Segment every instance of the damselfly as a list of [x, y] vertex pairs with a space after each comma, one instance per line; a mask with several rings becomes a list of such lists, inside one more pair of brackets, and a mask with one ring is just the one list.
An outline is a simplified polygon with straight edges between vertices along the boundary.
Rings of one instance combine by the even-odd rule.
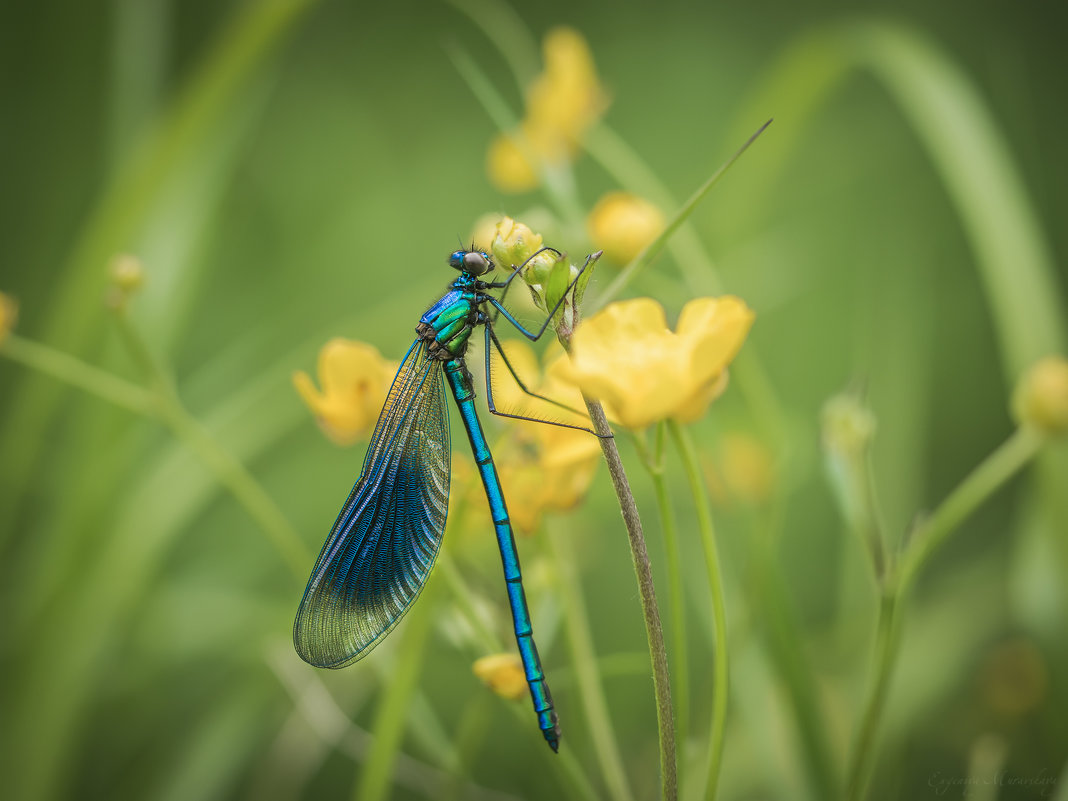
[[[415, 338], [394, 380], [371, 439], [359, 477], [328, 536], [312, 572], [294, 623], [294, 647], [303, 659], [316, 667], [341, 668], [363, 658], [395, 627], [421, 591], [436, 560], [445, 528], [450, 484], [450, 435], [444, 383], [450, 388], [466, 430], [489, 503], [501, 557], [516, 640], [541, 731], [552, 750], [558, 750], [560, 731], [552, 699], [539, 658], [522, 582], [519, 559], [501, 485], [475, 406], [472, 379], [464, 361], [470, 337], [477, 326], [484, 327], [487, 399], [490, 412], [507, 417], [523, 417], [496, 410], [490, 377], [491, 348], [497, 352], [521, 388], [530, 395], [554, 402], [528, 390], [515, 373], [493, 328], [498, 314], [530, 340], [538, 340], [578, 280], [577, 275], [537, 332], [526, 329], [488, 290], [506, 290], [523, 268], [515, 268], [506, 280], [496, 282], [481, 279], [495, 267], [488, 254], [473, 249], [453, 251], [448, 263], [461, 273], [445, 294], [421, 317]], [[539, 421], [571, 428], [590, 429], [559, 422]]]

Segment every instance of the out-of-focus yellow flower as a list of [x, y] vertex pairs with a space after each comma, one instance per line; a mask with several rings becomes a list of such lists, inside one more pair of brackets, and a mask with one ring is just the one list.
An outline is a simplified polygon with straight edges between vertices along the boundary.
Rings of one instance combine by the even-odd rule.
[[675, 333], [668, 328], [662, 306], [648, 297], [613, 303], [583, 323], [573, 334], [571, 363], [565, 374], [588, 395], [603, 400], [611, 413], [625, 427], [637, 430], [669, 417], [688, 423], [699, 418], [724, 386], [724, 372], [744, 342], [755, 315], [738, 297], [726, 296], [718, 298], [699, 298], [685, 304]]
[[18, 311], [18, 306], [16, 301], [12, 298], [4, 293], [0, 293], [0, 344], [13, 329], [17, 321]]
[[[567, 510], [578, 504], [586, 495], [599, 463], [600, 446], [596, 437], [588, 432], [537, 422], [502, 418], [511, 423], [507, 434], [494, 444], [495, 463], [508, 504], [510, 519], [517, 532], [528, 535], [537, 531], [546, 512]], [[539, 369], [537, 357], [525, 342], [509, 340], [502, 343], [509, 360], [528, 389], [580, 410], [584, 408], [581, 396], [576, 388], [558, 377], [558, 365], [567, 358], [561, 352], [552, 360], [544, 373]], [[498, 411], [583, 426], [591, 425], [587, 417], [523, 393], [503, 364], [495, 360], [493, 392]], [[489, 513], [481, 486], [473, 481], [467, 498], [478, 517], [483, 518]]]
[[129, 300], [142, 286], [144, 282], [144, 270], [140, 259], [132, 255], [123, 253], [115, 255], [110, 261], [108, 270], [110, 282], [105, 299], [107, 304], [110, 308], [118, 310], [123, 309]]
[[109, 273], [112, 284], [124, 293], [128, 294], [140, 289], [144, 282], [144, 271], [142, 263], [137, 257], [129, 254], [118, 254], [111, 261], [109, 267]]
[[1015, 415], [1020, 423], [1028, 425], [1046, 434], [1056, 435], [1068, 432], [1068, 360], [1061, 356], [1048, 356], [1038, 361], [1024, 376], [1014, 392], [1013, 404]]
[[292, 378], [295, 388], [313, 413], [326, 436], [338, 445], [351, 445], [359, 439], [375, 424], [399, 365], [383, 358], [377, 349], [367, 344], [336, 337], [325, 344], [319, 354], [317, 369], [322, 391], [316, 388], [311, 378], [302, 371], [295, 372]]
[[532, 146], [527, 145], [526, 139], [514, 134], [500, 134], [491, 143], [487, 153], [486, 170], [493, 184], [502, 192], [516, 194], [534, 189], [539, 184], [539, 177], [525, 151], [524, 146], [533, 150]]
[[731, 495], [744, 503], [760, 503], [769, 497], [777, 479], [774, 460], [770, 451], [762, 442], [745, 433], [729, 433], [724, 436], [720, 444], [719, 453], [723, 482]]
[[495, 212], [482, 215], [477, 219], [472, 230], [470, 241], [475, 248], [490, 252], [492, 244], [497, 235], [498, 226], [507, 218], [500, 213]]
[[627, 192], [615, 191], [606, 194], [598, 201], [587, 218], [587, 226], [591, 239], [613, 261], [619, 264], [627, 264], [633, 259], [663, 231], [665, 223], [663, 216], [658, 208], [643, 198]]
[[509, 700], [520, 700], [527, 692], [527, 684], [521, 661], [518, 655], [507, 653], [502, 653], [482, 657], [475, 661], [472, 667], [473, 673], [491, 689], [496, 695]]
[[566, 163], [574, 158], [582, 135], [598, 118], [607, 106], [606, 95], [597, 77], [593, 59], [585, 39], [573, 29], [562, 27], [550, 30], [543, 43], [544, 70], [528, 88], [525, 115], [517, 131], [499, 136], [490, 147], [487, 160], [487, 169], [492, 182], [504, 192], [520, 192], [533, 188], [539, 181], [540, 164], [551, 166]]

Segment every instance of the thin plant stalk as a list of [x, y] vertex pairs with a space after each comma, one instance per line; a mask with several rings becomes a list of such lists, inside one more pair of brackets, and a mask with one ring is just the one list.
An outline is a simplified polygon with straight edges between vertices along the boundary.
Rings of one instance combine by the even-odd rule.
[[657, 713], [660, 756], [662, 796], [665, 801], [675, 801], [678, 796], [675, 726], [671, 697], [670, 680], [666, 648], [647, 547], [638, 510], [616, 444], [601, 404], [587, 398], [585, 403], [605, 457], [627, 531], [638, 585], [653, 671], [654, 690]]
[[711, 592], [714, 628], [713, 679], [713, 709], [709, 740], [708, 770], [705, 797], [711, 801], [716, 795], [724, 745], [729, 683], [729, 665], [727, 643], [727, 626], [724, 587], [710, 504], [704, 485], [695, 448], [688, 431], [675, 421], [668, 421], [667, 426], [681, 457], [693, 499], [705, 555], [706, 568]]
[[285, 515], [264, 488], [248, 471], [242, 463], [218, 443], [195, 417], [189, 413], [180, 398], [170, 376], [154, 356], [136, 327], [131, 324], [123, 306], [114, 310], [120, 334], [132, 356], [144, 372], [158, 398], [159, 418], [215, 475], [254, 520], [297, 578], [303, 580], [311, 560], [311, 554]]
[[431, 604], [424, 599], [423, 603], [414, 605], [406, 617], [404, 635], [390, 679], [384, 685], [384, 694], [376, 713], [373, 729], [375, 735], [370, 749], [355, 786], [353, 797], [357, 801], [379, 801], [388, 797], [394, 765], [399, 753], [407, 720], [406, 711], [414, 695], [420, 671], [424, 662], [423, 657], [432, 619]]
[[138, 333], [123, 315], [118, 315], [124, 338], [143, 368], [152, 376], [153, 388], [147, 389], [50, 347], [12, 334], [5, 340], [0, 353], [32, 369], [87, 392], [127, 410], [160, 421], [201, 460], [253, 519], [295, 575], [302, 579], [312, 556], [284, 514], [266, 491], [238, 459], [223, 447], [185, 408], [174, 391], [171, 382], [145, 346]]
[[961, 523], [998, 490], [1036, 457], [1043, 442], [1041, 436], [1022, 426], [975, 468], [916, 529], [899, 563], [900, 568], [889, 575], [881, 597], [876, 633], [873, 677], [864, 704], [859, 728], [847, 774], [846, 797], [848, 801], [859, 801], [865, 797], [874, 761], [875, 744], [901, 640], [902, 607], [917, 576], [935, 551]]
[[[686, 635], [686, 615], [678, 531], [667, 487], [663, 462], [663, 447], [666, 428], [661, 422], [656, 429], [654, 450], [650, 454], [644, 439], [639, 436], [634, 436], [634, 441], [652, 482], [662, 528], [670, 578], [668, 589], [671, 613], [672, 647], [672, 684], [676, 715], [676, 730], [680, 739], [685, 742], [689, 729], [690, 685], [688, 663], [688, 641]], [[680, 785], [682, 771], [680, 765]]]
[[550, 527], [546, 534], [557, 568], [561, 598], [567, 611], [565, 617], [567, 633], [580, 694], [591, 733], [594, 748], [610, 797], [619, 801], [630, 801], [634, 798], [628, 782], [624, 763], [609, 713], [608, 706], [593, 646], [593, 639], [580, 584], [573, 569], [574, 559], [567, 534], [558, 527]]

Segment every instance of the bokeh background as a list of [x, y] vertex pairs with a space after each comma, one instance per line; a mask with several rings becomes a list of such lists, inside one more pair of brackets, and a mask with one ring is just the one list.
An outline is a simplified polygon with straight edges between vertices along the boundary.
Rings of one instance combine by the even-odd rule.
[[[104, 303], [109, 260], [121, 251], [141, 258], [147, 279], [129, 314], [211, 437], [246, 465], [314, 553], [360, 468], [362, 447], [339, 448], [323, 438], [289, 382], [331, 335], [365, 340], [398, 359], [417, 317], [451, 277], [443, 258], [485, 212], [539, 217], [542, 194], [504, 195], [487, 180], [484, 156], [498, 129], [451, 58], [464, 53], [520, 115], [523, 97], [502, 49], [537, 66], [539, 37], [561, 23], [585, 34], [612, 102], [603, 121], [681, 202], [769, 116], [777, 119], [691, 217], [716, 276], [666, 253], [627, 290], [659, 299], [673, 316], [691, 294], [717, 286], [746, 298], [758, 318], [738, 368], [764, 376], [777, 426], [741, 392], [730, 390], [694, 432], [708, 473], [727, 579], [732, 677], [721, 799], [823, 799], [839, 794], [870, 673], [877, 594], [862, 546], [846, 529], [820, 454], [820, 410], [828, 398], [852, 387], [879, 421], [872, 460], [887, 532], [894, 543], [1013, 430], [1008, 397], [1022, 368], [1063, 346], [1068, 159], [1063, 156], [1063, 28], [1049, 3], [961, 3], [542, 3], [517, 8], [518, 37], [495, 41], [482, 29], [506, 11], [478, 3], [47, 1], [3, 6], [0, 38], [0, 290], [20, 300], [19, 334], [136, 381], [142, 379]], [[288, 635], [303, 583], [213, 471], [164, 427], [0, 358], [0, 579], [3, 796], [12, 799], [298, 799], [355, 797], [376, 728], [392, 724], [377, 703], [403, 655], [404, 627], [357, 667], [324, 676], [298, 662]], [[871, 798], [1068, 798], [1066, 712], [1068, 527], [1060, 463], [1025, 475], [987, 501], [925, 569], [913, 596], [876, 752]], [[388, 793], [395, 798], [554, 798], [575, 792], [525, 714], [515, 716], [471, 675], [472, 650], [448, 591], [431, 583], [431, 624]], [[624, 534], [603, 472], [580, 508], [545, 520], [569, 545], [629, 786], [640, 799], [657, 793], [656, 725], [642, 623]], [[710, 702], [710, 614], [692, 503], [674, 455], [666, 463], [689, 571], [668, 576], [649, 480], [622, 436], [663, 599], [670, 581], [685, 581], [694, 731], [680, 752], [684, 778], [698, 776]], [[607, 791], [575, 680], [554, 552], [540, 534], [520, 541], [541, 647], [571, 751], [598, 796]], [[488, 523], [446, 543], [491, 624], [507, 633], [506, 608]], [[574, 165], [578, 194], [587, 209], [619, 179], [586, 153]], [[596, 245], [574, 230], [563, 246], [576, 254]], [[603, 263], [589, 296], [613, 276]]]

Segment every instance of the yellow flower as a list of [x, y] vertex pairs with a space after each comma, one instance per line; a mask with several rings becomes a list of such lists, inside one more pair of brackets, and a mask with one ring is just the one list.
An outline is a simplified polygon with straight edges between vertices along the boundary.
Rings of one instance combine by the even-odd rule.
[[375, 423], [386, 397], [399, 364], [383, 359], [378, 350], [367, 344], [336, 337], [325, 344], [319, 354], [317, 370], [322, 392], [318, 390], [309, 376], [301, 371], [295, 372], [292, 378], [295, 388], [315, 416], [324, 433], [336, 444], [349, 446], [361, 438]]
[[574, 158], [582, 136], [603, 112], [607, 105], [606, 95], [598, 79], [590, 50], [584, 38], [571, 28], [556, 28], [547, 35], [543, 44], [544, 70], [528, 88], [524, 118], [515, 132], [500, 135], [492, 144], [487, 157], [487, 172], [496, 186], [505, 192], [522, 192], [537, 186], [541, 167], [565, 164]]
[[528, 688], [521, 660], [518, 655], [507, 653], [502, 653], [482, 657], [474, 662], [472, 667], [473, 673], [491, 689], [496, 695], [509, 700], [520, 700], [526, 693]]
[[1013, 400], [1014, 412], [1019, 422], [1033, 427], [1046, 434], [1063, 434], [1068, 432], [1068, 360], [1060, 356], [1048, 356], [1038, 361], [1025, 375], [1017, 386]]
[[492, 142], [487, 153], [486, 168], [492, 182], [500, 191], [512, 194], [516, 194], [528, 191], [536, 187], [539, 182], [538, 175], [525, 151], [526, 139], [513, 134], [499, 134]]
[[[553, 250], [542, 250], [543, 238], [524, 224], [506, 216], [498, 223], [496, 235], [491, 245], [491, 253], [499, 268], [523, 267], [522, 278], [529, 288], [534, 303], [546, 313], [559, 298], [546, 298], [546, 291], [550, 284], [550, 279], [558, 269], [566, 273], [566, 278], [559, 287], [561, 291], [578, 276], [578, 268], [560, 260]], [[561, 306], [563, 317], [568, 321], [574, 320], [573, 293]]]
[[664, 217], [657, 208], [645, 199], [627, 192], [616, 191], [607, 193], [598, 202], [588, 216], [587, 227], [592, 241], [613, 261], [620, 264], [627, 264], [632, 260], [664, 230]]
[[477, 219], [474, 225], [469, 242], [473, 243], [474, 248], [489, 252], [491, 249], [491, 245], [497, 235], [498, 227], [507, 217], [499, 213], [487, 213]]
[[[502, 418], [511, 423], [508, 432], [494, 446], [495, 462], [508, 505], [511, 522], [517, 532], [528, 535], [537, 531], [546, 512], [568, 510], [585, 498], [599, 462], [600, 447], [597, 438], [588, 432], [538, 422]], [[580, 410], [585, 407], [577, 388], [558, 377], [558, 365], [567, 359], [561, 351], [542, 374], [534, 351], [524, 342], [511, 340], [502, 343], [509, 360], [528, 389]], [[588, 418], [524, 393], [498, 358], [494, 360], [493, 395], [498, 411], [546, 420], [590, 426]], [[476, 514], [485, 517], [489, 512], [484, 499], [469, 495], [468, 499], [477, 506]], [[477, 495], [482, 496], [482, 488], [477, 486]]]
[[745, 503], [758, 503], [768, 499], [776, 480], [774, 459], [768, 448], [761, 442], [748, 434], [738, 433], [731, 433], [724, 436], [719, 447], [723, 481], [733, 497]]
[[18, 314], [18, 306], [16, 301], [6, 294], [0, 293], [0, 344], [13, 329], [16, 323]]
[[[497, 224], [495, 233], [491, 242], [490, 251], [499, 268], [506, 269], [520, 266], [543, 246], [543, 238], [528, 227], [505, 215]], [[544, 255], [552, 262], [556, 262], [552, 252], [546, 252]], [[540, 264], [543, 260], [539, 257], [536, 261]]]
[[124, 294], [130, 294], [140, 289], [144, 281], [144, 271], [141, 261], [135, 256], [128, 254], [119, 254], [112, 259], [109, 268], [111, 283]]
[[670, 417], [688, 423], [703, 415], [712, 399], [724, 388], [724, 373], [743, 343], [754, 318], [753, 312], [738, 297], [700, 298], [685, 304], [675, 333], [668, 329], [662, 306], [649, 298], [640, 298], [611, 304], [578, 327], [572, 340], [572, 358], [567, 376], [589, 396], [601, 399], [623, 426], [636, 430]]

